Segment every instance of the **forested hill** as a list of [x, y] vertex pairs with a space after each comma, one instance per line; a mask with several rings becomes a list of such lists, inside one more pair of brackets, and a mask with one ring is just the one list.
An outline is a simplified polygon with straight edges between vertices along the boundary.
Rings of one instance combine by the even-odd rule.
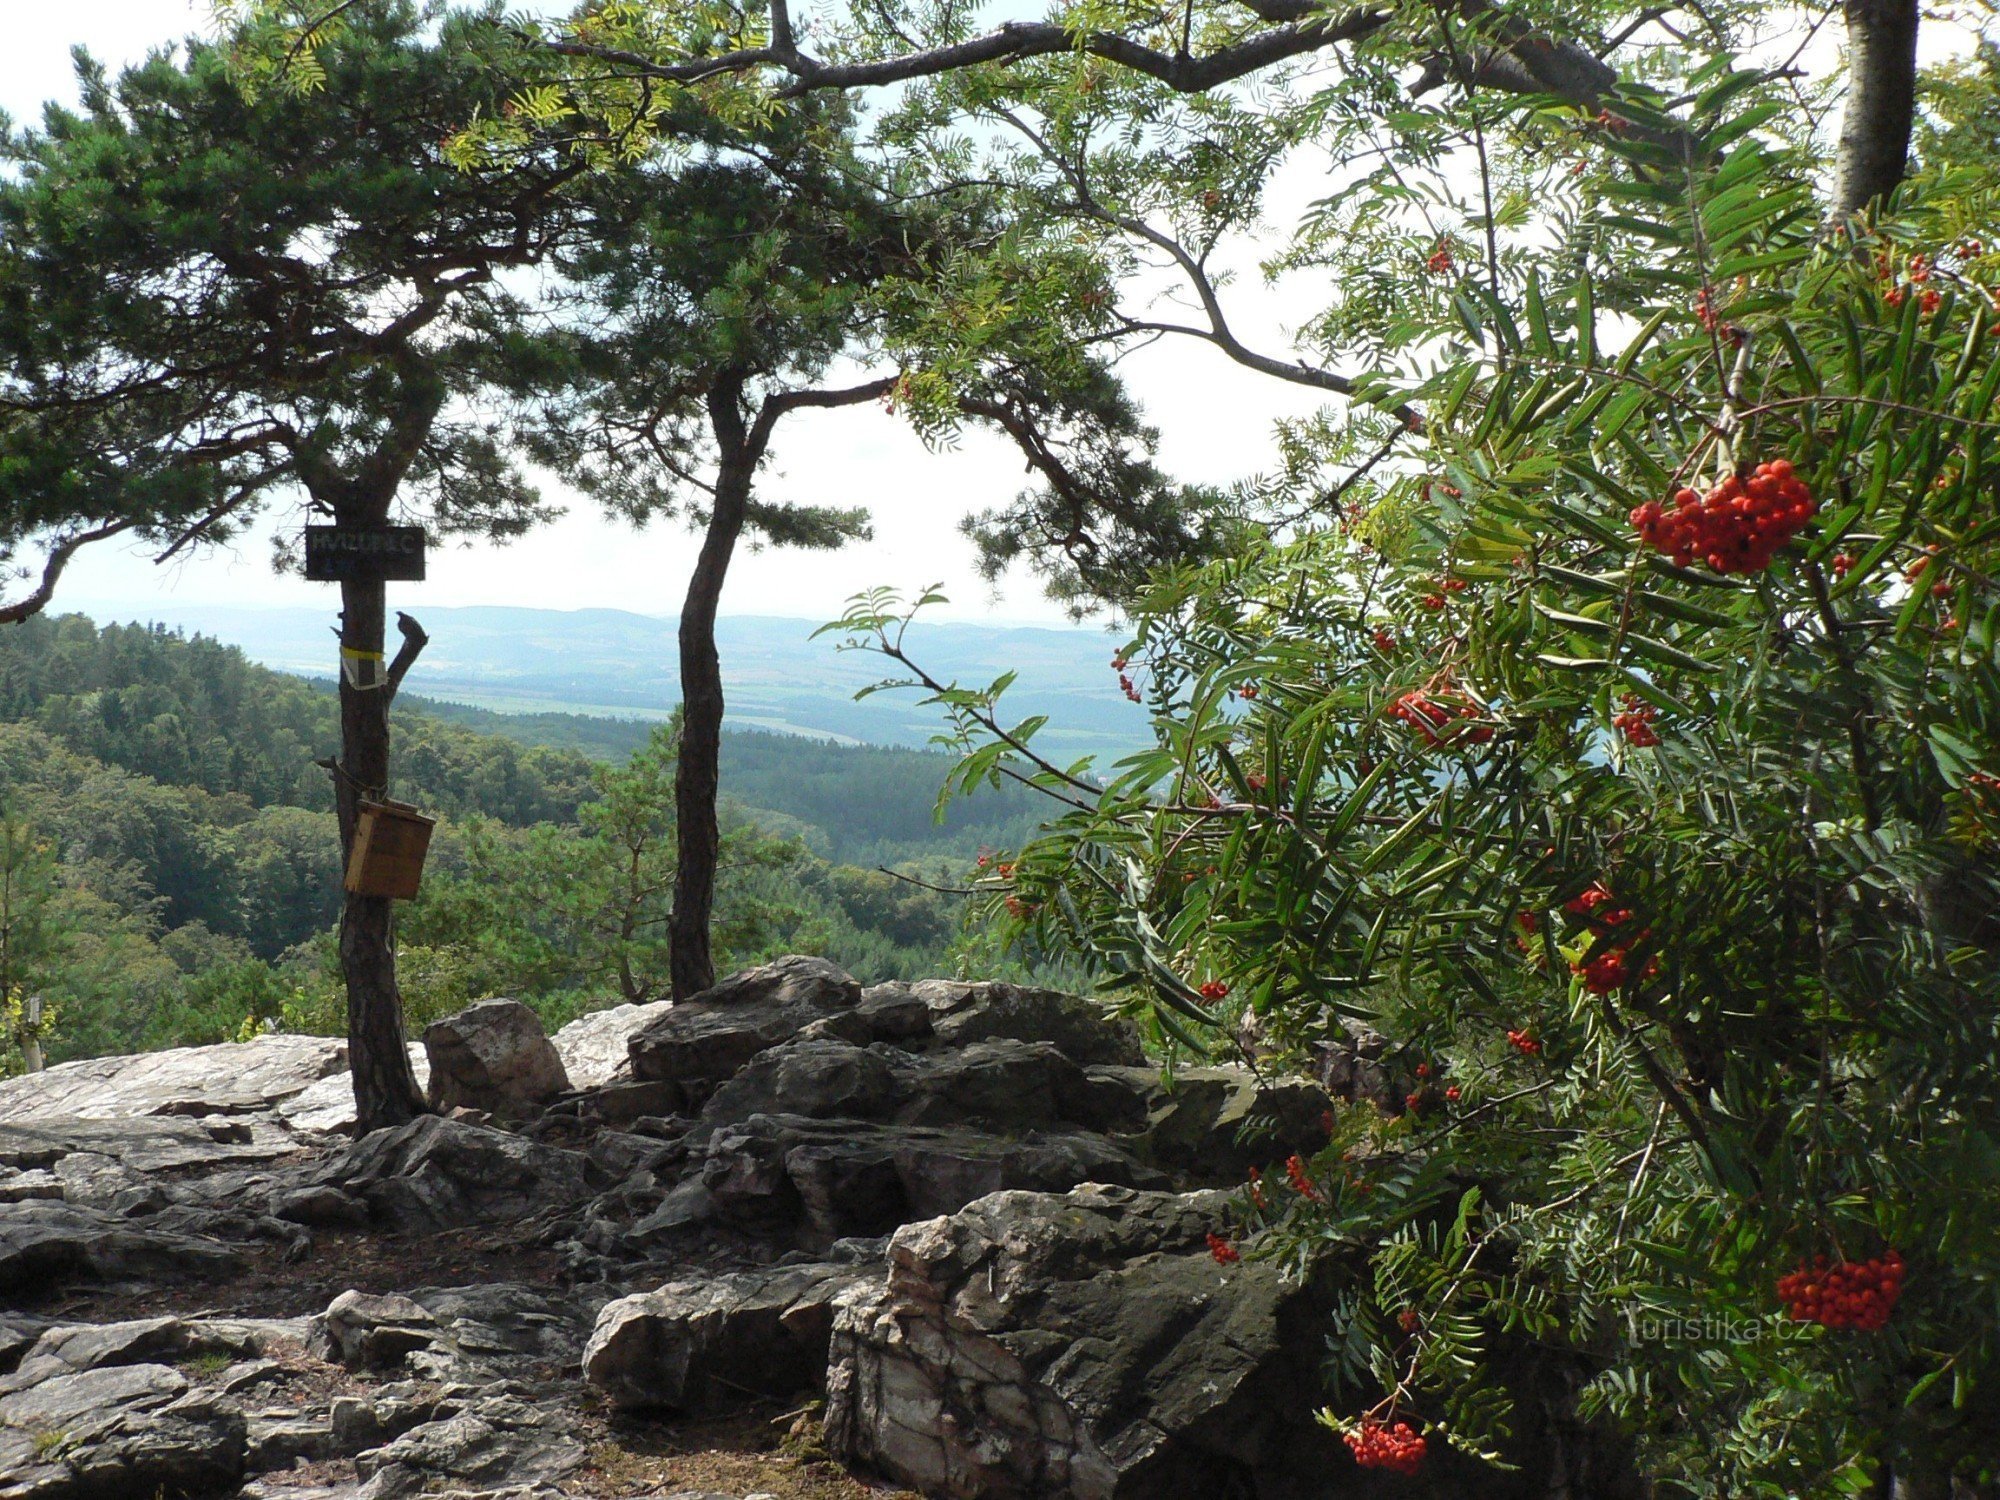
[[[100, 627], [74, 614], [0, 630], [0, 886], [0, 991], [42, 994], [58, 1013], [55, 1058], [221, 1039], [251, 1024], [338, 1032], [344, 1013], [330, 944], [342, 873], [326, 772], [317, 764], [337, 743], [336, 702], [329, 686], [255, 666], [234, 648], [148, 626]], [[422, 898], [399, 909], [403, 985], [413, 1024], [489, 993], [518, 994], [556, 1023], [583, 1008], [655, 994], [665, 975], [657, 910], [672, 884], [671, 743], [638, 724], [523, 723], [410, 698], [397, 705], [395, 792], [441, 816]], [[787, 951], [823, 952], [869, 980], [945, 972], [963, 935], [964, 902], [931, 887], [959, 885], [981, 845], [1014, 846], [1033, 827], [1038, 809], [1025, 792], [985, 794], [938, 829], [929, 814], [948, 762], [941, 754], [846, 747], [770, 734], [730, 734], [724, 758], [726, 840], [716, 919], [718, 962], [742, 964]], [[648, 870], [636, 881], [629, 856], [635, 829]], [[12, 1065], [0, 1032], [0, 1073]]]
[[[37, 618], [0, 633], [0, 722], [32, 725], [72, 752], [168, 786], [246, 800], [251, 807], [328, 807], [327, 773], [316, 764], [339, 743], [331, 686], [257, 666], [238, 648], [148, 625], [96, 625], [82, 615]], [[934, 800], [951, 761], [943, 753], [849, 745], [758, 731], [724, 734], [723, 796], [745, 808], [784, 815], [772, 821], [832, 859], [868, 864], [1017, 844], [1046, 812], [1032, 794], [1015, 788], [988, 792], [952, 807], [944, 827], [933, 822]], [[481, 814], [513, 826], [570, 821], [592, 786], [592, 761], [624, 761], [647, 741], [649, 723], [557, 713], [509, 715], [404, 694], [396, 713], [396, 794], [452, 818]]]

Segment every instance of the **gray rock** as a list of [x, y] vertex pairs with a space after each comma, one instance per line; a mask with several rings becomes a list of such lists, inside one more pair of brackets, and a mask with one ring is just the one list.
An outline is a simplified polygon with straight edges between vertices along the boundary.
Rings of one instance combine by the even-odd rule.
[[364, 1203], [330, 1184], [318, 1184], [279, 1194], [271, 1201], [271, 1214], [278, 1219], [314, 1227], [362, 1227], [369, 1222], [369, 1210]]
[[42, 1168], [25, 1171], [10, 1167], [0, 1167], [0, 1205], [37, 1199], [60, 1199], [65, 1195], [62, 1180], [54, 1173]]
[[954, 1046], [998, 1038], [1050, 1042], [1077, 1065], [1109, 1064], [1138, 1065], [1145, 1061], [1136, 1030], [1085, 998], [1009, 984], [929, 980], [914, 985], [911, 991], [927, 1005], [935, 1035], [943, 1043]]
[[1207, 1185], [1240, 1184], [1250, 1166], [1264, 1166], [1298, 1152], [1310, 1153], [1323, 1147], [1327, 1138], [1327, 1117], [1335, 1102], [1325, 1090], [1307, 1080], [1258, 1074], [1241, 1067], [1182, 1068], [1166, 1081], [1156, 1069], [1099, 1067], [1088, 1070], [1089, 1085], [1105, 1090], [1106, 1101], [1121, 1095], [1137, 1103], [1144, 1117], [1134, 1144], [1148, 1160]]
[[13, 1372], [0, 1383], [0, 1392], [19, 1390], [59, 1376], [110, 1366], [173, 1361], [197, 1351], [188, 1325], [178, 1318], [163, 1317], [106, 1324], [55, 1326], [44, 1331]]
[[318, 1460], [332, 1456], [335, 1450], [331, 1423], [326, 1419], [297, 1411], [252, 1413], [247, 1418], [245, 1470], [253, 1474], [291, 1467], [301, 1459]]
[[373, 1295], [351, 1290], [337, 1296], [317, 1323], [310, 1348], [316, 1356], [336, 1361], [352, 1369], [392, 1369], [400, 1367], [407, 1355], [430, 1346], [437, 1334], [437, 1321], [428, 1310], [408, 1297], [396, 1294]]
[[1165, 1179], [1103, 1137], [1085, 1132], [1035, 1132], [1016, 1139], [965, 1128], [944, 1129], [760, 1115], [713, 1132], [706, 1149], [700, 1176], [722, 1218], [745, 1229], [779, 1231], [795, 1226], [805, 1243], [884, 1234], [913, 1219], [951, 1212], [978, 1198], [1008, 1188], [1065, 1189], [1085, 1181], [1164, 1186]]
[[867, 1022], [872, 1039], [910, 1045], [930, 1040], [934, 1035], [930, 1005], [909, 985], [898, 981], [866, 988], [856, 1011]]
[[135, 1500], [158, 1493], [208, 1495], [234, 1490], [244, 1472], [246, 1433], [245, 1417], [224, 1398], [189, 1390], [185, 1377], [162, 1365], [137, 1363], [48, 1378], [29, 1389], [0, 1397], [0, 1500]]
[[[274, 1114], [284, 1126], [309, 1138], [327, 1134], [352, 1134], [357, 1123], [351, 1075], [343, 1071], [314, 1083], [300, 1093], [277, 1104]], [[428, 1088], [429, 1058], [420, 1042], [407, 1043], [412, 1070], [419, 1088]]]
[[1309, 1287], [1286, 1283], [1273, 1263], [1218, 1268], [1203, 1246], [1226, 1206], [1223, 1194], [1169, 1195], [1090, 1186], [1062, 1195], [1001, 1193], [948, 1218], [906, 1226], [890, 1240], [887, 1279], [844, 1296], [836, 1306], [825, 1425], [831, 1451], [930, 1493], [960, 1500], [1162, 1500], [1185, 1495], [1239, 1493], [1284, 1500], [1362, 1492], [1329, 1487], [1352, 1472], [1332, 1435], [1314, 1424], [1301, 1392], [1317, 1389], [1324, 1310]]
[[632, 1036], [672, 1008], [670, 1000], [646, 1004], [623, 1004], [586, 1014], [560, 1028], [551, 1039], [574, 1089], [598, 1089], [631, 1081], [629, 1043]]
[[428, 1345], [410, 1355], [407, 1362], [414, 1375], [441, 1382], [482, 1383], [519, 1375], [526, 1365], [536, 1363], [573, 1368], [605, 1296], [562, 1292], [514, 1283], [482, 1283], [460, 1287], [417, 1290], [409, 1299], [430, 1315], [435, 1330]]
[[589, 1194], [584, 1155], [498, 1130], [427, 1115], [404, 1126], [371, 1133], [316, 1173], [313, 1185], [334, 1187], [367, 1203], [376, 1220], [409, 1232], [434, 1231], [470, 1223], [515, 1220], [581, 1200]]
[[118, 1158], [95, 1152], [81, 1151], [69, 1154], [57, 1162], [54, 1171], [63, 1188], [63, 1198], [68, 1203], [101, 1210], [122, 1217], [137, 1217], [159, 1212], [173, 1200], [164, 1185], [125, 1166]]
[[171, 1280], [215, 1278], [232, 1274], [241, 1267], [241, 1256], [229, 1246], [205, 1236], [139, 1226], [101, 1212], [50, 1200], [38, 1200], [12, 1205], [0, 1217], [0, 1285], [19, 1290], [79, 1276], [108, 1280], [134, 1279]]
[[369, 1480], [361, 1493], [365, 1500], [400, 1500], [404, 1496], [435, 1493], [457, 1487], [504, 1492], [554, 1484], [582, 1467], [586, 1456], [581, 1444], [568, 1434], [566, 1420], [560, 1413], [544, 1412], [515, 1395], [501, 1393], [478, 1396], [450, 1414], [416, 1426], [386, 1445], [359, 1455], [356, 1468]]
[[640, 1081], [683, 1081], [712, 1084], [728, 1078], [756, 1054], [825, 1016], [856, 1009], [862, 995], [857, 981], [824, 959], [792, 956], [738, 974], [672, 1008], [632, 1035], [628, 1047], [633, 1078]]
[[740, 1121], [754, 1114], [786, 1114], [817, 1118], [884, 1119], [903, 1124], [939, 1125], [973, 1123], [1009, 1130], [1051, 1127], [1066, 1121], [1095, 1126], [1116, 1122], [1143, 1124], [1148, 1087], [1157, 1086], [1157, 1075], [1144, 1070], [1146, 1085], [1113, 1094], [1048, 1043], [999, 1039], [919, 1055], [882, 1042], [869, 1046], [802, 1034], [759, 1053], [710, 1097], [701, 1118], [714, 1122]]
[[28, 1169], [56, 1167], [65, 1157], [82, 1152], [113, 1159], [133, 1173], [154, 1173], [192, 1167], [219, 1168], [225, 1165], [267, 1161], [296, 1152], [299, 1141], [267, 1119], [228, 1122], [227, 1128], [210, 1129], [202, 1120], [183, 1117], [109, 1119], [45, 1117], [0, 1123], [0, 1166]]
[[527, 1119], [572, 1086], [561, 1057], [544, 1032], [535, 1011], [515, 999], [487, 999], [427, 1026], [423, 1039], [431, 1066], [428, 1092], [433, 1107], [441, 1110], [468, 1109], [485, 1111], [501, 1119]]
[[844, 1040], [798, 1038], [774, 1046], [754, 1057], [712, 1095], [702, 1113], [704, 1120], [737, 1121], [758, 1113], [782, 1113], [813, 1117], [881, 1118], [888, 1114], [903, 1091], [896, 1068], [887, 1056]]
[[584, 1377], [620, 1407], [712, 1412], [764, 1398], [782, 1398], [823, 1385], [835, 1297], [881, 1278], [881, 1265], [801, 1264], [670, 1283], [655, 1292], [622, 1298], [603, 1308], [583, 1357]]
[[39, 1073], [0, 1081], [0, 1119], [15, 1122], [47, 1118], [114, 1120], [160, 1115], [256, 1113], [266, 1111], [299, 1094], [316, 1081], [347, 1070], [346, 1043], [338, 1039], [276, 1034], [256, 1037], [250, 1041], [62, 1063]]

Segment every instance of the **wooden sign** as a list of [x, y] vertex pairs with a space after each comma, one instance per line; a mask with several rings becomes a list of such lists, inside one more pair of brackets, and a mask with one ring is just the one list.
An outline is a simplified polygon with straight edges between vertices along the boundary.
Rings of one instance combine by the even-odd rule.
[[407, 900], [416, 897], [435, 821], [407, 804], [392, 802], [362, 802], [345, 878], [345, 890], [356, 895]]
[[305, 527], [305, 569], [308, 580], [327, 582], [380, 580], [421, 581], [425, 578], [427, 537], [421, 526], [354, 527], [321, 525]]

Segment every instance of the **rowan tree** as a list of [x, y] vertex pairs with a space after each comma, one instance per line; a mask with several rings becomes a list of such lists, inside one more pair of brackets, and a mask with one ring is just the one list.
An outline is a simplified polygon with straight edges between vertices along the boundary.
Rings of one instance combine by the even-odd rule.
[[[83, 59], [81, 111], [50, 108], [39, 127], [9, 133], [0, 203], [0, 538], [9, 559], [41, 550], [40, 579], [5, 612], [16, 619], [41, 608], [77, 547], [119, 535], [155, 546], [162, 560], [232, 537], [272, 503], [297, 504], [307, 518], [372, 529], [396, 520], [422, 521], [434, 536], [514, 537], [545, 514], [537, 495], [473, 405], [495, 338], [522, 313], [507, 276], [540, 260], [578, 221], [561, 189], [584, 165], [566, 143], [542, 142], [482, 171], [447, 162], [443, 150], [465, 120], [506, 107], [508, 87], [478, 56], [479, 17], [441, 19], [400, 3], [373, 6], [313, 57], [310, 89], [261, 88], [232, 52], [200, 40], [158, 54], [114, 80]], [[343, 848], [352, 843], [358, 802], [390, 787], [388, 707], [425, 637], [403, 616], [401, 650], [384, 666], [386, 586], [364, 578], [341, 584], [341, 750], [332, 765]], [[390, 902], [350, 895], [343, 910], [341, 946], [357, 1104], [363, 1129], [407, 1120], [423, 1106], [407, 1058], [396, 985]]]

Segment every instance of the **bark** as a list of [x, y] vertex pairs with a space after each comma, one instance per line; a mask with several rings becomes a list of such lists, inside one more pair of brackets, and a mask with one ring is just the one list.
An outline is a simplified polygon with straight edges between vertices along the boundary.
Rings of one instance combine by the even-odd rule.
[[[407, 1123], [426, 1108], [409, 1061], [395, 966], [392, 900], [347, 894], [338, 944], [346, 984], [349, 1056], [357, 1108], [357, 1134]], [[360, 797], [383, 795], [387, 791], [390, 747], [389, 712], [392, 690], [377, 671], [378, 687], [357, 687], [343, 671], [340, 687], [342, 754], [335, 780], [343, 862], [353, 848]], [[385, 639], [386, 585], [379, 580], [342, 583], [341, 648], [381, 655]], [[406, 645], [422, 638], [405, 629]]]
[[1914, 117], [1919, 10], [1917, 0], [1845, 0], [1844, 11], [1849, 43], [1849, 87], [1837, 150], [1833, 205], [1836, 218], [1846, 219], [1892, 191], [1904, 177]]
[[719, 846], [717, 814], [720, 736], [725, 704], [714, 630], [721, 592], [743, 526], [759, 452], [741, 410], [742, 378], [721, 381], [709, 397], [710, 414], [720, 453], [710, 519], [679, 619], [679, 644], [683, 721], [675, 784], [678, 854], [670, 932], [670, 965], [673, 999], [682, 1000], [714, 984], [710, 929]]

